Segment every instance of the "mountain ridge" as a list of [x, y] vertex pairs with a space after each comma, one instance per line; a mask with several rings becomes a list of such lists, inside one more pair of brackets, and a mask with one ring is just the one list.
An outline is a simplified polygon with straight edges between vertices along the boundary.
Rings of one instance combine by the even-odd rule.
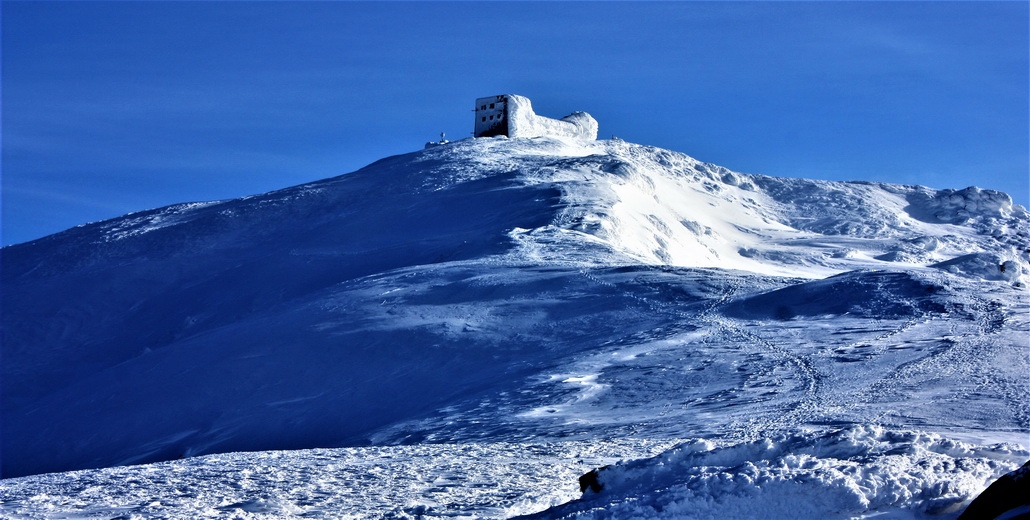
[[[234, 200], [177, 204], [81, 226], [27, 243], [4, 247], [17, 250], [34, 243], [35, 249], [58, 239], [67, 247], [70, 237], [79, 234], [95, 242], [118, 242], [130, 236], [154, 232], [183, 223], [188, 216], [207, 219], [209, 227], [233, 223], [246, 232], [248, 215], [260, 216], [259, 207], [285, 205], [292, 197], [294, 209], [308, 209], [310, 214], [295, 214], [295, 218], [311, 217], [319, 204], [298, 204], [299, 198], [321, 198], [327, 207], [337, 201], [328, 192], [370, 172], [377, 172], [377, 179], [360, 179], [373, 184], [397, 180], [386, 178], [399, 163], [416, 176], [406, 176], [399, 186], [428, 199], [435, 192], [476, 181], [497, 180], [509, 169], [519, 169], [522, 174], [507, 180], [527, 185], [549, 183], [564, 189], [565, 205], [555, 221], [565, 223], [556, 227], [581, 231], [592, 226], [612, 226], [615, 219], [606, 219], [604, 203], [626, 206], [624, 198], [650, 196], [656, 208], [668, 207], [654, 193], [654, 178], [679, 177], [692, 183], [674, 187], [724, 193], [730, 200], [753, 210], [752, 222], [762, 219], [803, 231], [824, 235], [877, 236], [899, 234], [899, 226], [917, 234], [917, 224], [950, 224], [973, 228], [979, 234], [994, 234], [1002, 244], [1025, 248], [1027, 240], [1022, 224], [1028, 213], [1004, 193], [976, 188], [934, 190], [926, 187], [857, 181], [823, 181], [742, 174], [674, 152], [618, 141], [585, 142], [547, 138], [509, 140], [498, 138], [459, 141], [417, 152], [383, 159], [350, 174]], [[627, 192], [614, 196], [601, 190], [576, 190], [582, 184], [605, 183], [614, 188], [627, 188]], [[594, 170], [577, 179], [546, 174], [563, 168]], [[689, 261], [663, 262], [631, 247], [637, 259], [682, 266], [699, 266]], [[683, 226], [695, 234], [711, 233], [713, 227], [683, 219]], [[601, 202], [600, 214], [576, 214], [579, 205]], [[671, 227], [665, 219], [642, 235], [660, 236]], [[849, 215], [834, 219], [820, 212], [827, 206]], [[865, 210], [862, 199], [878, 199], [879, 204]], [[773, 215], [756, 210], [776, 206], [779, 214]], [[344, 212], [357, 210], [335, 206], [333, 211]], [[760, 206], [752, 197], [766, 195]], [[89, 258], [76, 250], [68, 256]], [[940, 255], [931, 256], [938, 261], [950, 260]], [[508, 227], [530, 229], [513, 222]], [[365, 190], [370, 195], [376, 188], [366, 185]], [[140, 251], [129, 251], [127, 256], [139, 255]], [[670, 257], [669, 250], [656, 255]], [[272, 211], [269, 220], [281, 215]], [[15, 266], [5, 270], [24, 271]], [[914, 246], [926, 250], [926, 243]], [[711, 250], [712, 244], [699, 244]]]
[[[1010, 370], [990, 365], [1004, 391], [1000, 410], [983, 419], [961, 406], [954, 418], [919, 416], [928, 428], [969, 430], [977, 420], [994, 433], [1028, 428], [1027, 411], [1018, 407], [1016, 338], [1027, 324], [1019, 319], [1030, 256], [1029, 215], [1004, 194], [974, 188], [943, 190], [878, 183], [785, 179], [738, 173], [670, 151], [618, 141], [495, 138], [466, 140], [381, 160], [350, 174], [236, 200], [175, 205], [78, 227], [43, 239], [4, 248], [3, 477], [165, 460], [229, 451], [530, 438], [546, 440], [648, 432], [662, 438], [680, 438], [691, 432], [741, 439], [837, 417], [860, 423], [876, 416], [888, 389], [904, 387], [896, 372], [925, 354], [943, 316], [969, 315], [952, 327], [1002, 338]], [[974, 321], [989, 315], [969, 293], [997, 291], [1007, 326], [977, 330]], [[838, 368], [860, 360], [886, 372], [881, 387], [860, 388]], [[841, 351], [830, 355], [782, 342], [802, 318], [815, 324], [806, 337]], [[852, 405], [820, 392], [838, 387], [873, 400]], [[667, 384], [650, 380], [635, 369], [645, 358], [656, 364], [641, 373], [677, 375]], [[912, 379], [931, 394], [950, 395], [945, 384]], [[890, 401], [904, 418], [919, 415], [915, 409]], [[655, 399], [677, 423], [660, 423]], [[698, 341], [712, 352], [677, 353]], [[961, 356], [979, 356], [983, 348], [970, 343]], [[848, 323], [836, 337], [816, 331]], [[764, 395], [762, 385], [784, 389], [779, 397]], [[896, 324], [897, 330], [876, 332], [875, 322]], [[883, 342], [912, 336], [895, 351]]]

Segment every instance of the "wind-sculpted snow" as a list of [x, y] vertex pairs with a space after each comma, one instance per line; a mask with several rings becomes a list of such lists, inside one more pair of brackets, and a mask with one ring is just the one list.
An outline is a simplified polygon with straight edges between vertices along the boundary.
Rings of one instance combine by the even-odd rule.
[[[578, 496], [574, 476], [617, 460], [647, 458], [685, 438], [707, 447], [689, 457], [757, 452], [753, 466], [714, 462], [663, 481], [676, 508], [701, 501], [700, 512], [739, 506], [738, 493], [775, 512], [776, 489], [800, 502], [814, 497], [795, 483], [812, 482], [848, 515], [938, 510], [967, 500], [989, 479], [1022, 462], [1020, 449], [970, 448], [972, 455], [930, 449], [961, 440], [980, 447], [1003, 441], [1030, 446], [1028, 266], [1030, 262], [1030, 222], [1024, 209], [989, 191], [783, 179], [738, 173], [670, 151], [618, 141], [489, 138], [465, 140], [382, 160], [352, 174], [236, 200], [169, 206], [83, 226], [2, 251], [3, 356], [0, 377], [2, 476], [12, 477], [95, 467], [94, 473], [42, 476], [0, 483], [0, 516], [150, 515], [176, 517], [262, 515], [333, 517], [336, 506], [361, 518], [446, 515], [500, 517], [537, 512]], [[225, 490], [192, 491], [205, 453], [368, 446], [369, 465], [352, 458], [359, 451], [291, 452], [275, 460], [307, 471], [334, 456], [354, 481], [321, 477], [325, 490], [298, 485], [289, 471], [265, 473], [258, 493], [232, 487], [238, 474], [220, 473]], [[617, 512], [661, 505], [658, 489], [614, 486], [621, 494], [586, 502]], [[478, 456], [503, 459], [531, 445], [543, 447], [511, 476], [500, 463], [486, 486]], [[812, 450], [845, 438], [864, 438], [847, 458]], [[426, 473], [441, 485], [403, 484], [403, 471]], [[618, 467], [663, 474], [655, 459]], [[605, 455], [565, 461], [573, 446]], [[159, 488], [135, 487], [143, 475], [160, 475]], [[446, 475], [428, 468], [465, 457]], [[165, 498], [181, 482], [188, 501]], [[256, 454], [216, 459], [242, 461], [271, 456]], [[387, 480], [399, 490], [369, 490]], [[75, 501], [88, 488], [97, 500]], [[114, 468], [183, 458], [182, 462]], [[460, 492], [446, 482], [473, 483]], [[666, 455], [689, 459], [683, 447]]]
[[574, 499], [580, 494], [574, 480], [588, 467], [612, 463], [628, 455], [643, 457], [654, 455], [676, 443], [666, 440], [630, 439], [598, 442], [434, 444], [220, 454], [141, 466], [130, 466], [42, 475], [0, 481], [0, 515], [4, 518], [54, 518], [69, 514], [81, 519], [162, 518], [290, 519], [305, 518], [394, 520], [424, 518], [504, 518], [538, 511]]
[[865, 517], [892, 510], [896, 519], [902, 510], [910, 515], [927, 514], [939, 517], [954, 513], [971, 493], [976, 493], [1001, 470], [1012, 470], [1011, 457], [1027, 458], [1030, 452], [1010, 445], [977, 447], [921, 433], [885, 430], [878, 427], [858, 426], [821, 433], [799, 433], [774, 436], [751, 442], [719, 445], [705, 440], [688, 442], [651, 459], [636, 460], [602, 468], [593, 475], [598, 491], [587, 489], [582, 499], [524, 519], [676, 519], [741, 518], [764, 519], [800, 518], [825, 519]]
[[1026, 209], [1014, 204], [1008, 194], [992, 190], [982, 190], [974, 186], [960, 190], [948, 189], [938, 191], [924, 190], [910, 192], [907, 198], [910, 204], [908, 211], [930, 222], [941, 222], [959, 224], [979, 220], [1006, 220], [1013, 217], [1026, 217]]
[[931, 266], [954, 274], [987, 280], [996, 280], [1019, 284], [1023, 270], [1018, 262], [994, 253], [982, 252], [963, 255], [946, 261], [933, 264]]
[[868, 318], [889, 319], [917, 318], [933, 313], [945, 313], [944, 299], [934, 296], [943, 288], [927, 277], [922, 277], [915, 273], [900, 271], [854, 271], [820, 280], [796, 284], [780, 289], [744, 298], [727, 307], [727, 312], [738, 317], [756, 319], [788, 319], [829, 315], [855, 315]]
[[[10, 479], [0, 483], [0, 512], [11, 517], [48, 518], [75, 511], [75, 518], [160, 517], [174, 511], [177, 518], [356, 518], [379, 519], [449, 518], [772, 518], [855, 518], [893, 511], [891, 518], [916, 518], [920, 513], [951, 519], [964, 500], [984, 487], [992, 477], [1013, 467], [1011, 460], [1030, 456], [1026, 450], [1010, 445], [977, 446], [922, 433], [858, 426], [822, 433], [810, 432], [776, 435], [753, 442], [730, 443], [696, 439], [679, 443], [635, 439], [534, 443], [434, 444], [213, 455], [164, 463]], [[581, 500], [577, 477], [595, 467], [605, 466], [597, 474], [601, 492], [587, 491]], [[625, 455], [640, 457], [634, 461], [618, 462]]]

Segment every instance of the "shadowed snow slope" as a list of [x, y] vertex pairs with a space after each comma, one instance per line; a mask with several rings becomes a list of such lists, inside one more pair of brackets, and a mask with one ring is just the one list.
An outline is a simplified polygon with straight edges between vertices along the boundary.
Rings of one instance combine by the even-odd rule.
[[[340, 177], [237, 200], [184, 204], [126, 215], [0, 250], [3, 269], [2, 436], [2, 476], [9, 477], [150, 462], [227, 452], [375, 445], [421, 446], [404, 456], [445, 459], [458, 447], [491, 444], [490, 450], [516, 452], [521, 442], [544, 446], [532, 463], [563, 470], [532, 477], [552, 483], [509, 495], [487, 489], [462, 506], [428, 501], [425, 489], [395, 496], [417, 515], [458, 509], [473, 517], [534, 513], [573, 497], [555, 479], [622, 458], [648, 457], [681, 439], [708, 439], [704, 449], [679, 447], [665, 458], [713, 461], [719, 445], [758, 451], [764, 439], [787, 451], [807, 452], [826, 435], [858, 435], [869, 449], [854, 457], [793, 467], [783, 453], [762, 452], [754, 477], [784, 482], [840, 471], [839, 485], [861, 487], [885, 479], [905, 482], [906, 493], [960, 503], [990, 478], [1015, 466], [1026, 452], [1003, 447], [947, 452], [966, 486], [936, 493], [909, 488], [939, 486], [931, 473], [908, 482], [895, 466], [852, 471], [857, 456], [883, 462], [877, 438], [915, 429], [975, 443], [1028, 442], [1027, 280], [1030, 263], [1028, 214], [1003, 194], [973, 188], [937, 191], [925, 187], [785, 179], [737, 173], [670, 151], [618, 141], [489, 138], [466, 140], [380, 161]], [[658, 484], [615, 486], [620, 494], [601, 500], [617, 511], [662, 487], [686, 486], [669, 499], [677, 502], [742, 484], [742, 478], [716, 485], [708, 473], [682, 466], [683, 477], [648, 477]], [[319, 512], [264, 484], [266, 496], [212, 495], [212, 510], [294, 514]], [[0, 485], [0, 514], [31, 514], [35, 506], [72, 515], [87, 511], [18, 495], [33, 484]], [[839, 494], [850, 515], [892, 508], [919, 510], [918, 499], [892, 500], [863, 490]], [[573, 443], [606, 443], [621, 438], [601, 459], [563, 460]], [[572, 502], [554, 515], [576, 516], [599, 501]], [[610, 475], [645, 473], [658, 463], [645, 459]], [[358, 493], [349, 506], [336, 504], [332, 511], [369, 511]], [[199, 510], [146, 511], [135, 513], [195, 517]], [[114, 490], [98, 516], [120, 510]], [[310, 455], [299, 451], [289, 459], [301, 467]], [[107, 481], [103, 468], [80, 478]], [[325, 476], [327, 485], [353, 486]]]

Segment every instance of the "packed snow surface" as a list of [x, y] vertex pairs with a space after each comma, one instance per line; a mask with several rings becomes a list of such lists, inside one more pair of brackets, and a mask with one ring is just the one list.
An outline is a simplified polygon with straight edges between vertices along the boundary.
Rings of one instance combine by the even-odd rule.
[[[0, 516], [4, 518], [507, 518], [525, 514], [535, 518], [952, 518], [991, 480], [1030, 458], [1030, 300], [1030, 217], [1005, 194], [973, 188], [945, 190], [877, 183], [785, 179], [733, 172], [671, 151], [613, 140], [487, 138], [464, 140], [380, 161], [351, 174], [243, 199], [171, 206], [81, 226], [40, 240], [1, 249], [3, 333]], [[597, 470], [600, 491], [580, 492], [578, 476]]]

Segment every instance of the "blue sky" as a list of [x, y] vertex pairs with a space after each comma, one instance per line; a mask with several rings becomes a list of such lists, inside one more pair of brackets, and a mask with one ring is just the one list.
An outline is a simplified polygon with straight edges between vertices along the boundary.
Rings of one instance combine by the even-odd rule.
[[1006, 191], [1020, 204], [1029, 204], [1028, 2], [511, 2], [4, 2], [2, 6], [2, 244], [28, 241], [82, 223], [180, 202], [234, 198], [349, 172], [383, 157], [417, 150], [444, 131], [451, 140], [470, 136], [474, 98], [503, 92], [529, 96], [539, 114], [559, 117], [577, 109], [592, 113], [600, 122], [600, 136], [665, 147], [741, 172], [826, 179], [884, 181], [952, 189], [972, 185]]

